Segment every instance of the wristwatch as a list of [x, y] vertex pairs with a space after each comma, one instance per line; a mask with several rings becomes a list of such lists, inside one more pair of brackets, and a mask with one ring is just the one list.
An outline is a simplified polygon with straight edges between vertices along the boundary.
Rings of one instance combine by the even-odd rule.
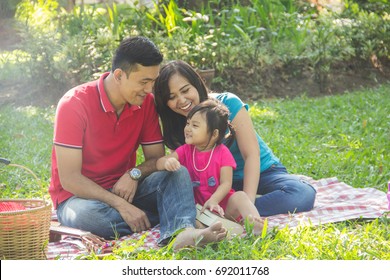
[[142, 174], [141, 170], [137, 168], [133, 168], [129, 170], [128, 173], [130, 175], [131, 179], [138, 181], [141, 178]]

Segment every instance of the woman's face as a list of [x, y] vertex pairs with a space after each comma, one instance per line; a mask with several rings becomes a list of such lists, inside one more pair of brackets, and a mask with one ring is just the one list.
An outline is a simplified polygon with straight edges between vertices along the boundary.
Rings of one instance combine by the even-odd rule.
[[195, 87], [185, 78], [178, 73], [172, 75], [168, 83], [170, 91], [170, 97], [166, 105], [172, 110], [180, 115], [187, 116], [189, 112], [192, 108], [200, 103], [199, 93]]

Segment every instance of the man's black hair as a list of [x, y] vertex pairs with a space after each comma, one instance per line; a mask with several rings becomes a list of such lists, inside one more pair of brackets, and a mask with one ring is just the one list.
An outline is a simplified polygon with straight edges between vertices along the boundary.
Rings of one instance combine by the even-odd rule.
[[145, 37], [139, 36], [129, 37], [125, 39], [121, 42], [119, 46], [116, 50], [112, 63], [112, 72], [119, 68], [128, 74], [133, 68], [137, 64], [144, 66], [153, 66], [160, 65], [163, 60], [163, 56], [159, 50], [153, 42], [149, 39]]

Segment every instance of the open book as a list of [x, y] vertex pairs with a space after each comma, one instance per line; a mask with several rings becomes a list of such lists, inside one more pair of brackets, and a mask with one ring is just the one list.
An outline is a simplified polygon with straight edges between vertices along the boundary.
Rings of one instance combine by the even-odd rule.
[[215, 213], [210, 211], [206, 208], [203, 213], [200, 212], [202, 208], [203, 207], [199, 204], [196, 205], [197, 213], [196, 219], [203, 224], [207, 226], [211, 225], [217, 221], [221, 221], [224, 227], [226, 228], [229, 233], [235, 235], [239, 235], [243, 233], [244, 229], [241, 225], [231, 220], [225, 218]]

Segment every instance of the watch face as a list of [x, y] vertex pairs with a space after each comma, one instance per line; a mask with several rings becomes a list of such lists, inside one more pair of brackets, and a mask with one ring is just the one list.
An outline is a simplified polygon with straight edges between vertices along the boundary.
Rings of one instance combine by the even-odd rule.
[[141, 176], [141, 171], [139, 169], [135, 168], [133, 168], [130, 172], [131, 178], [136, 179], [134, 180], [138, 180]]

